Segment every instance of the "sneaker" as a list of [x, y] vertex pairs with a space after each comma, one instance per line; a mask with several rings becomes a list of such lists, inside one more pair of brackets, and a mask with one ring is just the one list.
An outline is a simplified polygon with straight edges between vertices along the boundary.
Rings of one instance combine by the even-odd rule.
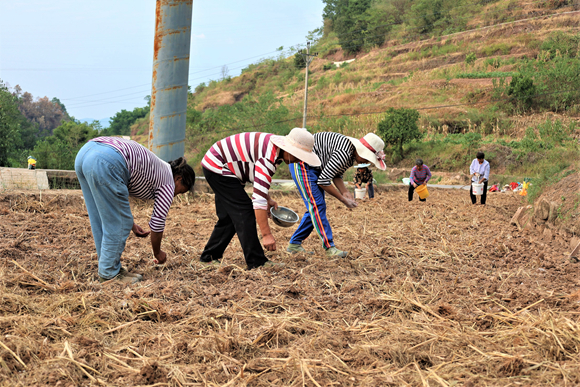
[[290, 243], [287, 248], [286, 251], [287, 253], [294, 254], [300, 253], [309, 254], [313, 254], [315, 253], [311, 251], [309, 252], [303, 248], [301, 244], [294, 244]]
[[133, 273], [129, 272], [126, 268], [122, 267], [121, 268], [120, 273], [123, 273], [125, 276], [138, 278], [140, 282], [141, 281], [143, 280], [143, 276], [142, 275], [137, 273]]
[[333, 257], [346, 258], [348, 254], [348, 252], [344, 251], [342, 251], [333, 246], [326, 250], [326, 255], [330, 257]]
[[261, 267], [268, 268], [281, 268], [285, 266], [283, 263], [270, 261], [269, 260], [265, 262]]
[[128, 271], [127, 273], [126, 269], [124, 274], [122, 269], [116, 276], [110, 279], [107, 279], [99, 276], [99, 282], [104, 283], [112, 282], [113, 281], [117, 281], [124, 284], [134, 284], [140, 282], [141, 280], [137, 277], [127, 275]]

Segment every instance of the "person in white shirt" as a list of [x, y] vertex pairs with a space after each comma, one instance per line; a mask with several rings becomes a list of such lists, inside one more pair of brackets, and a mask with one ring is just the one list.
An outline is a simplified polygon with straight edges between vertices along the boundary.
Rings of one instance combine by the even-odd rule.
[[[471, 162], [470, 170], [471, 184], [477, 183], [480, 184], [484, 184], [483, 190], [483, 194], [481, 196], [481, 205], [485, 205], [486, 201], [487, 189], [490, 172], [490, 166], [489, 162], [485, 160], [485, 156], [483, 152], [478, 152], [475, 159]], [[470, 193], [470, 197], [473, 204], [477, 204], [477, 197], [473, 193], [473, 186], [471, 186]]]

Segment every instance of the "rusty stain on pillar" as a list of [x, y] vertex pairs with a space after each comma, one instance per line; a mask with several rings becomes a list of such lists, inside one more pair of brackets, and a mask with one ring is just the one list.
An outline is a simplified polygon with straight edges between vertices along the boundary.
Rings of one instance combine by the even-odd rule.
[[193, 0], [157, 0], [156, 7], [156, 20], [154, 44], [154, 51], [149, 134], [149, 149], [162, 159], [168, 161], [184, 156], [188, 83], [192, 11]]

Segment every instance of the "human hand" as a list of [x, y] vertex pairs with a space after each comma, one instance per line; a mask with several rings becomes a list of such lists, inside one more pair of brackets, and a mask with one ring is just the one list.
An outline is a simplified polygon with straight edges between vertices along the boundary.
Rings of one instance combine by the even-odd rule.
[[346, 207], [351, 209], [357, 207], [358, 205], [358, 203], [353, 199], [351, 199], [345, 198], [343, 202], [344, 203]]
[[267, 234], [262, 236], [262, 243], [267, 251], [276, 251], [276, 244], [275, 239], [272, 234]]
[[160, 249], [159, 253], [155, 254], [154, 264], [163, 264], [166, 262], [167, 258], [167, 256], [165, 252], [161, 250]]
[[270, 218], [270, 208], [272, 208], [272, 207], [276, 210], [278, 209], [278, 205], [276, 201], [274, 201], [269, 195], [267, 199], [268, 207], [268, 215]]
[[352, 194], [348, 191], [346, 191], [346, 192], [342, 194], [344, 198], [349, 200], [354, 201], [354, 198]]
[[150, 231], [144, 231], [140, 226], [135, 223], [134, 223], [132, 227], [132, 230], [137, 237], [143, 238], [147, 237], [150, 233]]
[[417, 184], [416, 183], [412, 183], [415, 189], [416, 187], [417, 189]]

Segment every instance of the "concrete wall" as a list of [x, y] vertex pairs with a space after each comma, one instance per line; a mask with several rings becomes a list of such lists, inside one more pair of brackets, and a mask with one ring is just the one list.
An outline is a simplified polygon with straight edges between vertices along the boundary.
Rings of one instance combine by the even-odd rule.
[[6, 168], [2, 167], [0, 170], [0, 190], [13, 190], [17, 189], [42, 190], [50, 188], [46, 171], [40, 170], [31, 170], [20, 168]]

